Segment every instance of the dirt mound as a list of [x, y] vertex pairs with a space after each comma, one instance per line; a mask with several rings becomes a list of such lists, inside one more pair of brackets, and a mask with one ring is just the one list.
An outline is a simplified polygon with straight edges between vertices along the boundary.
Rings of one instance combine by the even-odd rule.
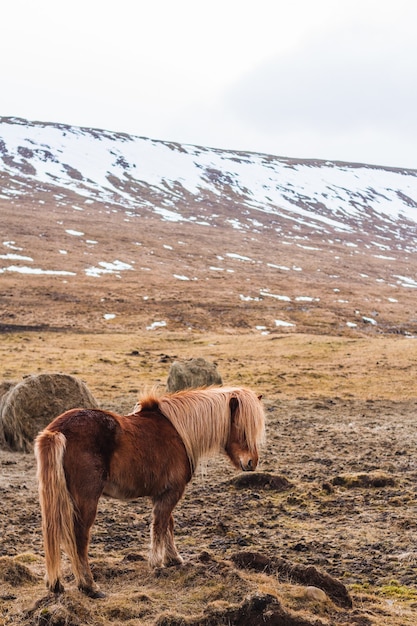
[[0, 581], [11, 584], [14, 587], [30, 582], [35, 582], [37, 579], [26, 566], [12, 558], [8, 557], [0, 557]]
[[390, 475], [380, 470], [373, 470], [375, 471], [367, 472], [349, 473], [341, 474], [332, 479], [332, 485], [341, 486], [348, 488], [382, 488], [395, 485], [395, 479]]
[[172, 392], [187, 388], [194, 388], [215, 385], [222, 385], [222, 379], [217, 369], [216, 364], [209, 362], [202, 358], [194, 358], [184, 361], [175, 361], [172, 365], [169, 372], [167, 383], [167, 391]]
[[0, 400], [0, 445], [16, 451], [23, 451], [27, 452], [32, 449], [33, 441], [39, 431], [43, 429], [55, 417], [68, 409], [80, 407], [91, 408], [97, 408], [98, 404], [84, 383], [75, 377], [64, 374], [42, 374], [27, 377], [23, 381], [11, 388]]
[[319, 572], [314, 566], [304, 566], [300, 564], [293, 564], [281, 558], [270, 557], [254, 552], [240, 552], [231, 556], [231, 559], [237, 567], [244, 569], [249, 569], [282, 576], [289, 580], [305, 585], [316, 587], [324, 591], [335, 604], [344, 608], [352, 608], [352, 600], [345, 586], [340, 582], [326, 573]]
[[283, 476], [259, 472], [254, 473], [242, 473], [228, 481], [228, 484], [240, 489], [254, 488], [263, 489], [267, 489], [279, 492], [285, 491], [291, 488], [292, 484], [288, 479]]
[[59, 596], [53, 594], [49, 594], [36, 602], [34, 606], [25, 612], [21, 624], [25, 626], [83, 626], [105, 624], [101, 619], [98, 623], [92, 614], [82, 602], [73, 598], [71, 594], [66, 594]]
[[238, 606], [233, 606], [222, 608], [212, 607], [208, 607], [202, 617], [185, 619], [179, 616], [172, 616], [166, 615], [159, 618], [156, 623], [157, 626], [222, 626], [222, 625], [233, 626], [322, 626], [323, 622], [319, 620], [312, 621], [293, 615], [284, 609], [276, 597], [268, 594], [251, 596]]

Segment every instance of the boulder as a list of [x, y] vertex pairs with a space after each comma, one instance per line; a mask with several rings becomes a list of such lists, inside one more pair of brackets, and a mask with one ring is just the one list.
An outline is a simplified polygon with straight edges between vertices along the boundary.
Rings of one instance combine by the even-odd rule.
[[55, 417], [72, 408], [98, 408], [98, 403], [88, 389], [84, 382], [72, 376], [64, 374], [41, 374], [26, 377], [19, 383], [9, 389], [0, 399], [0, 445], [16, 451], [28, 451], [32, 450], [34, 440], [39, 431], [48, 425]]
[[222, 379], [217, 369], [216, 364], [209, 362], [202, 358], [193, 358], [183, 361], [175, 361], [171, 366], [167, 382], [167, 389], [169, 393], [188, 388], [193, 388], [204, 387], [212, 385], [223, 385]]

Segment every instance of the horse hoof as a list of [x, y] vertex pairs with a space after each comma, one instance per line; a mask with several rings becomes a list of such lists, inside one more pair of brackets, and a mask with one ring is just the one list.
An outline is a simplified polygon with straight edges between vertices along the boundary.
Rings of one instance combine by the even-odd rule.
[[52, 585], [47, 585], [48, 590], [53, 593], [56, 594], [60, 594], [64, 592], [64, 587], [60, 581], [58, 580]]
[[90, 594], [89, 595], [90, 598], [95, 599], [102, 599], [106, 597], [106, 594], [103, 592], [99, 590], [92, 590]]
[[179, 567], [183, 565], [184, 563], [183, 559], [180, 557], [178, 558], [172, 558], [168, 560], [164, 563], [165, 567]]
[[79, 590], [87, 596], [92, 599], [102, 599], [106, 597], [105, 593], [98, 589], [89, 588], [83, 587], [79, 587]]
[[168, 578], [170, 575], [171, 570], [164, 565], [153, 569], [153, 575], [157, 578]]

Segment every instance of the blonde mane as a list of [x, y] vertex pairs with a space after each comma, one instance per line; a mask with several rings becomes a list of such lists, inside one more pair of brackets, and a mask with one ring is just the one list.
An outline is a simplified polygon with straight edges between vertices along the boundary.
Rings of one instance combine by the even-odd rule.
[[189, 389], [159, 397], [145, 398], [141, 401], [142, 407], [150, 402], [157, 402], [160, 410], [174, 426], [184, 443], [193, 472], [200, 458], [207, 457], [225, 448], [230, 434], [231, 420], [230, 400], [234, 398], [237, 402], [237, 407], [234, 414], [234, 422], [241, 438], [245, 440], [250, 450], [255, 450], [262, 443], [264, 436], [264, 413], [262, 405], [255, 393], [248, 389], [235, 387], [211, 387], [199, 389]]

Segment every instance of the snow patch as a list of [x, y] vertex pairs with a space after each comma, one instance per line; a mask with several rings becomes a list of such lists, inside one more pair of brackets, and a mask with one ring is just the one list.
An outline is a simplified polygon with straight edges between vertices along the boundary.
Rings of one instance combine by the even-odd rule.
[[38, 268], [34, 268], [22, 266], [9, 266], [0, 271], [6, 271], [30, 275], [66, 276], [75, 276], [77, 273], [67, 271], [59, 270], [45, 270]]
[[184, 275], [173, 274], [174, 278], [175, 278], [179, 280], [186, 281], [192, 280], [190, 278]]
[[290, 302], [291, 300], [291, 298], [290, 297], [285, 295], [281, 295], [270, 293], [271, 292], [265, 290], [261, 290], [260, 293], [260, 295], [270, 297], [276, 299], [280, 301]]
[[280, 320], [275, 320], [275, 325], [278, 327], [293, 327], [296, 325], [294, 324], [286, 321]]
[[99, 277], [104, 274], [117, 274], [122, 271], [129, 270], [133, 270], [132, 265], [123, 262], [118, 260], [114, 260], [116, 261], [109, 262], [102, 261], [98, 263], [99, 267], [90, 267], [85, 270], [86, 275], [90, 277]]
[[11, 253], [3, 255], [0, 254], [0, 259], [9, 260], [13, 260], [26, 261], [33, 262], [33, 258], [26, 256]]
[[164, 321], [156, 321], [146, 327], [146, 330], [153, 330], [157, 328], [159, 328], [166, 327], [167, 323]]

